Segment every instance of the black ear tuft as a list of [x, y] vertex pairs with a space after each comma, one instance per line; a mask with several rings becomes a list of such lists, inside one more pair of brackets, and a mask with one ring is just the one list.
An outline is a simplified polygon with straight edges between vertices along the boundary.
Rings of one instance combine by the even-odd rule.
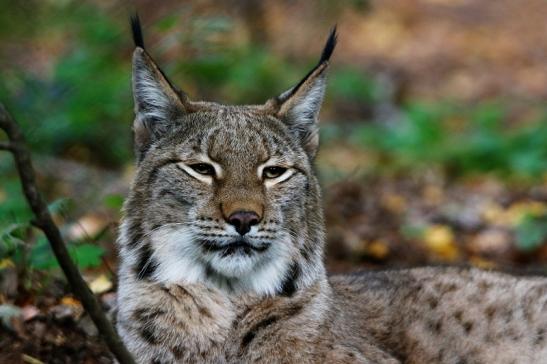
[[330, 33], [321, 55], [320, 59], [316, 66], [311, 70], [308, 73], [297, 85], [277, 98], [279, 103], [283, 102], [290, 97], [295, 94], [298, 90], [314, 72], [326, 62], [330, 59], [335, 48], [337, 43], [337, 29], [336, 24], [332, 29]]
[[320, 64], [329, 60], [336, 46], [337, 42], [337, 29], [336, 24], [332, 29], [329, 35], [328, 39], [322, 52], [321, 57], [319, 63]]
[[144, 49], [144, 42], [143, 38], [142, 29], [139, 18], [138, 13], [135, 13], [132, 17], [131, 15], [130, 21], [132, 32], [134, 42], [136, 47], [140, 47], [140, 48]]
[[297, 85], [278, 96], [271, 102], [267, 103], [268, 107], [274, 106], [274, 115], [285, 123], [289, 128], [300, 140], [302, 145], [309, 156], [313, 158], [316, 153], [319, 141], [317, 124], [318, 122], [318, 116], [325, 92], [326, 80], [326, 72], [329, 64], [328, 62], [335, 48], [337, 41], [336, 25], [331, 31], [322, 52], [319, 62]]

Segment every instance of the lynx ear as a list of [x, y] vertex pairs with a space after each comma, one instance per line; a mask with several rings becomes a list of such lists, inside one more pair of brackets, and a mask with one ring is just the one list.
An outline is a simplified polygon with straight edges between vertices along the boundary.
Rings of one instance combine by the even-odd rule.
[[326, 85], [326, 71], [328, 67], [330, 58], [336, 45], [337, 40], [336, 27], [334, 27], [331, 32], [323, 50], [321, 57], [317, 65], [295, 86], [267, 103], [269, 107], [273, 106], [275, 115], [289, 126], [290, 130], [300, 139], [303, 146], [310, 157], [314, 157], [317, 150], [319, 141], [318, 128], [318, 116], [323, 99]]
[[144, 49], [141, 27], [137, 16], [131, 19], [132, 30], [136, 48], [133, 54], [132, 67], [132, 84], [135, 108], [135, 119], [133, 127], [135, 140], [135, 146], [139, 161], [143, 158], [150, 145], [172, 127], [176, 119], [188, 111], [185, 105], [187, 103], [186, 96], [175, 88]]

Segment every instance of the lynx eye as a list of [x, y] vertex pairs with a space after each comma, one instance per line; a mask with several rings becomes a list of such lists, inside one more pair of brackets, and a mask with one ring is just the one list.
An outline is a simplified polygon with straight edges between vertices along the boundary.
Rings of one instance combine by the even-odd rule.
[[215, 175], [215, 170], [213, 166], [209, 164], [205, 163], [196, 163], [188, 166], [193, 169], [196, 172], [202, 175], [213, 176]]
[[276, 178], [282, 175], [287, 169], [283, 167], [276, 166], [272, 166], [270, 167], [265, 167], [263, 170], [262, 174], [264, 179], [271, 179]]

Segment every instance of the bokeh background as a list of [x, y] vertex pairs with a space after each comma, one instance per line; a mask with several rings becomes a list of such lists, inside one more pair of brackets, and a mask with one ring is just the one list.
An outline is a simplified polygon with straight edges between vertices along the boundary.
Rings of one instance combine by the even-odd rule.
[[[32, 149], [41, 188], [81, 270], [107, 309], [113, 302], [116, 286], [116, 254], [114, 244], [121, 205], [134, 171], [131, 136], [132, 98], [130, 91], [130, 59], [133, 48], [127, 18], [138, 8], [148, 49], [170, 78], [193, 98], [232, 103], [260, 103], [290, 87], [302, 77], [316, 61], [330, 28], [338, 23], [339, 43], [333, 58], [327, 94], [322, 113], [321, 151], [316, 162], [324, 190], [328, 233], [327, 264], [332, 272], [434, 264], [470, 265], [527, 274], [547, 274], [547, 62], [547, 1], [400, 0], [352, 0], [290, 1], [286, 0], [166, 1], [41, 0], [15, 1], [0, 0], [0, 98], [22, 126]], [[31, 214], [24, 201], [9, 153], [0, 153], [0, 362], [18, 363], [110, 362], [79, 302], [71, 296], [43, 235], [30, 224]]]

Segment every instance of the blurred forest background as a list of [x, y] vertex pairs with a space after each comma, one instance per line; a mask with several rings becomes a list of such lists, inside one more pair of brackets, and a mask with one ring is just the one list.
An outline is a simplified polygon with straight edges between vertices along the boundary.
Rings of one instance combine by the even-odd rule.
[[[33, 152], [40, 185], [69, 244], [70, 252], [106, 309], [113, 304], [116, 286], [116, 254], [114, 244], [120, 209], [134, 170], [131, 135], [132, 99], [130, 88], [130, 61], [133, 48], [127, 18], [138, 8], [148, 49], [170, 78], [193, 98], [232, 103], [260, 103], [290, 87], [302, 77], [316, 61], [329, 29], [338, 23], [339, 43], [333, 59], [326, 99], [321, 115], [323, 147], [316, 162], [324, 189], [328, 234], [327, 261], [330, 271], [440, 264], [453, 264], [540, 274], [547, 274], [547, 21], [547, 2], [542, 0], [498, 1], [448, 0], [344, 0], [297, 1], [279, 0], [174, 1], [34, 0], [20, 1], [0, 0], [0, 98], [24, 129]], [[80, 302], [71, 296], [44, 236], [30, 224], [31, 214], [22, 195], [10, 153], [0, 153], [0, 362], [19, 363], [111, 362]]]

